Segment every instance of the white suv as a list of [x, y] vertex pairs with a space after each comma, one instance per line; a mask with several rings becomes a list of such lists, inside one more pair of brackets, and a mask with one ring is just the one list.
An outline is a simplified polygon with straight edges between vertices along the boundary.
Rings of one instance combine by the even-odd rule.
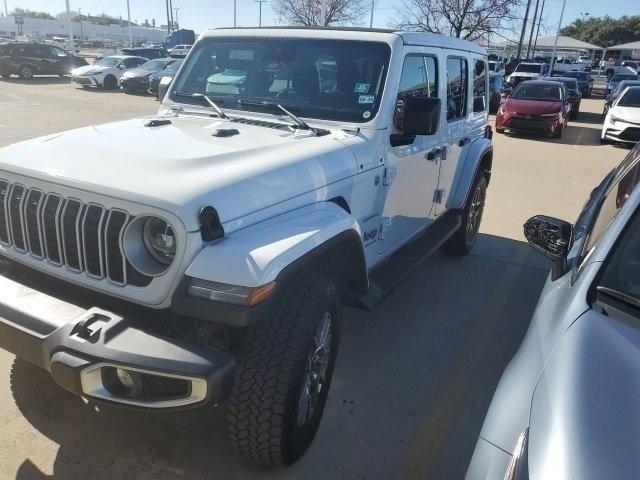
[[192, 46], [193, 45], [184, 44], [182, 45], [177, 45], [169, 49], [168, 51], [171, 56], [181, 56], [183, 57], [187, 55]]
[[[153, 410], [191, 408], [227, 400], [230, 437], [241, 452], [265, 465], [289, 465], [307, 450], [318, 428], [332, 377], [340, 335], [342, 304], [371, 308], [416, 266], [415, 249], [421, 258], [441, 247], [449, 255], [464, 255], [472, 248], [480, 225], [493, 157], [488, 114], [488, 69], [485, 49], [471, 42], [431, 34], [339, 29], [219, 29], [202, 35], [169, 87], [158, 115], [85, 128], [27, 141], [0, 150], [0, 258], [8, 270], [0, 276], [0, 346], [48, 370], [59, 385], [86, 398]], [[412, 249], [398, 251], [412, 241]]]

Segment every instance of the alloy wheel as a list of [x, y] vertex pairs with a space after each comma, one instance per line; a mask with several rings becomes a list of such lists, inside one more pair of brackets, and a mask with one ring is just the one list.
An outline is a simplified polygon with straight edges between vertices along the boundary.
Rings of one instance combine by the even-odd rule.
[[482, 187], [484, 183], [480, 182], [476, 186], [471, 203], [468, 216], [465, 233], [465, 240], [468, 245], [472, 244], [478, 232], [483, 212], [486, 193], [486, 189]]

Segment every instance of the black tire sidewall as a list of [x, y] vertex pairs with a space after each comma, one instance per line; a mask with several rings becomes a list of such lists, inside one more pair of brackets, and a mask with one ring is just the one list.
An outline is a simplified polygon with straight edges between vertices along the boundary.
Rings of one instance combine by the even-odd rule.
[[464, 240], [464, 245], [467, 252], [471, 250], [476, 241], [479, 229], [479, 224], [477, 227], [478, 231], [475, 232], [470, 244], [466, 237], [466, 227], [469, 220], [471, 205], [476, 192], [479, 186], [483, 183], [483, 203], [478, 224], [481, 220], [484, 212], [484, 207], [486, 199], [486, 193], [487, 185], [486, 176], [482, 174], [477, 176], [475, 180], [466, 206], [465, 207], [464, 223], [462, 228], [465, 233]]
[[111, 75], [107, 75], [103, 81], [103, 88], [106, 90], [112, 90], [116, 88], [117, 88], [117, 81], [115, 77]]

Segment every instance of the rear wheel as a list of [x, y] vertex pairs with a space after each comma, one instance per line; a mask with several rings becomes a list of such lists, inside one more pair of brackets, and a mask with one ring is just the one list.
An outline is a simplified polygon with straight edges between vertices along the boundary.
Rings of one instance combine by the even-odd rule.
[[112, 90], [116, 88], [117, 88], [117, 82], [116, 78], [112, 75], [107, 75], [104, 79], [103, 84], [103, 88], [106, 90]]
[[21, 79], [28, 80], [33, 78], [34, 74], [33, 68], [31, 66], [27, 65], [21, 65], [18, 70], [18, 74]]
[[564, 126], [562, 125], [560, 125], [557, 129], [552, 135], [553, 138], [557, 138], [558, 139], [562, 138], [564, 130]]
[[231, 440], [242, 454], [265, 466], [284, 466], [293, 464], [306, 452], [316, 434], [327, 398], [337, 353], [341, 323], [341, 312], [339, 295], [330, 278], [321, 272], [303, 272], [293, 275], [281, 288], [271, 313], [246, 331], [238, 346], [236, 354], [238, 365], [228, 409], [228, 423]]
[[458, 230], [443, 244], [442, 249], [445, 253], [451, 256], [462, 256], [467, 254], [472, 248], [476, 240], [483, 214], [486, 196], [487, 182], [487, 178], [483, 171], [479, 171], [473, 184], [462, 215], [462, 224]]

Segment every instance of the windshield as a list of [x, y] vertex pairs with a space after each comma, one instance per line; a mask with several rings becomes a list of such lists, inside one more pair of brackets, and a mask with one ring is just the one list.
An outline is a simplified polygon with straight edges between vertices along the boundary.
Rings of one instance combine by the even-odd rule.
[[109, 67], [114, 67], [118, 65], [122, 59], [121, 58], [113, 57], [104, 57], [97, 62], [93, 65]]
[[566, 87], [568, 89], [572, 90], [576, 90], [577, 88], [577, 82], [575, 79], [571, 79], [565, 78], [566, 79], [560, 78], [553, 78], [553, 81], [557, 81], [563, 83]]
[[614, 92], [614, 96], [616, 97], [629, 86], [640, 86], [640, 81], [633, 81], [625, 80], [621, 82], [620, 82]]
[[140, 67], [141, 69], [150, 70], [155, 70], [164, 69], [166, 66], [168, 62], [167, 61], [159, 60], [150, 60], [150, 61], [143, 63]]
[[562, 97], [562, 87], [559, 85], [554, 85], [550, 83], [530, 83], [526, 82], [520, 84], [514, 91], [510, 98], [549, 101], [561, 101]]
[[622, 96], [619, 101], [617, 105], [623, 107], [640, 107], [640, 87], [634, 87], [628, 89]]
[[192, 49], [188, 61], [174, 85], [170, 98], [174, 101], [202, 105], [201, 101], [186, 97], [195, 93], [206, 94], [224, 108], [253, 111], [266, 111], [281, 114], [275, 106], [280, 104], [299, 116], [351, 122], [367, 122], [376, 115], [382, 95], [390, 51], [388, 44], [376, 42], [307, 39], [222, 37], [204, 40]]
[[180, 61], [176, 61], [169, 64], [164, 71], [166, 72], [173, 73], [177, 72], [179, 68], [182, 63], [182, 60], [178, 60]]
[[610, 82], [618, 82], [624, 80], [628, 80], [637, 79], [638, 77], [637, 75], [631, 74], [616, 74], [611, 78]]
[[516, 72], [533, 73], [541, 73], [541, 65], [539, 64], [518, 64], [515, 70]]
[[588, 74], [583, 72], [567, 72], [564, 74], [567, 78], [568, 77], [574, 78], [582, 81], [586, 81], [588, 76]]

